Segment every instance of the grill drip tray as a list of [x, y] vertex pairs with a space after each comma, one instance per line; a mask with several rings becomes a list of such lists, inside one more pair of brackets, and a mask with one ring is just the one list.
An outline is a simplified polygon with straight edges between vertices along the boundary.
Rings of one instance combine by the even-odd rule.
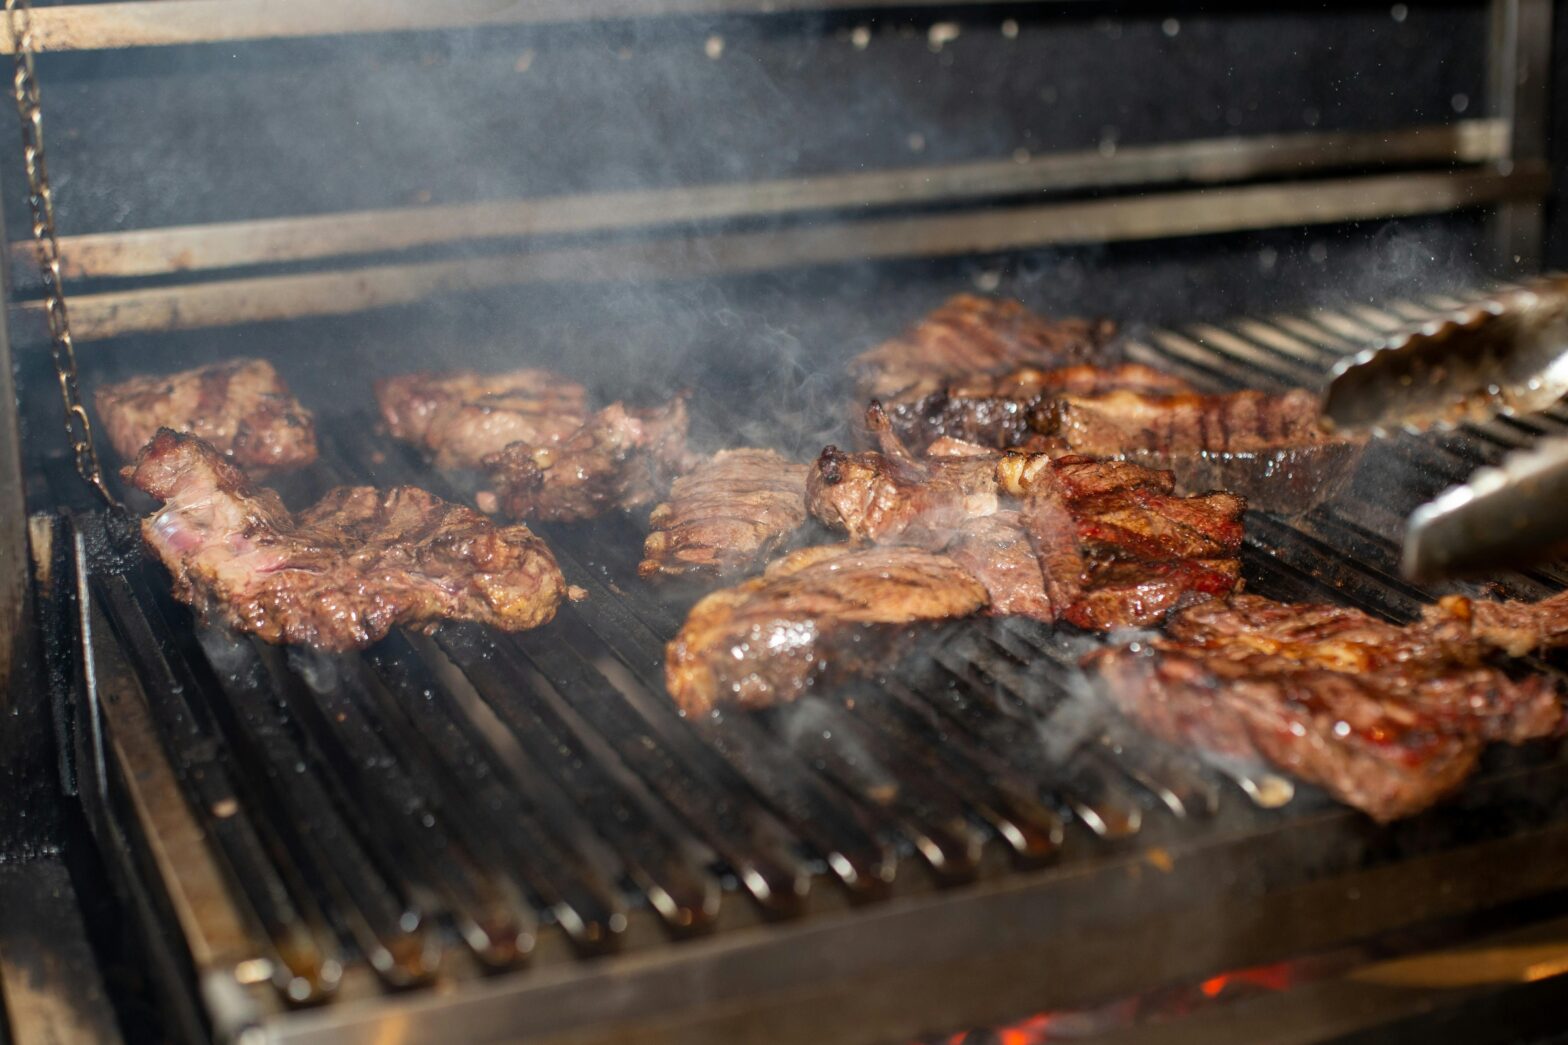
[[[850, 703], [816, 698], [770, 713], [688, 721], [662, 695], [662, 650], [686, 609], [637, 579], [641, 522], [619, 517], [540, 531], [587, 598], [544, 629], [509, 637], [467, 625], [392, 637], [361, 656], [324, 656], [198, 630], [154, 564], [110, 561], [100, 516], [81, 514], [35, 528], [41, 599], [54, 639], [86, 649], [74, 743], [90, 821], [172, 992], [172, 1023], [189, 1034], [331, 1042], [429, 1038], [681, 1041], [877, 1041], [1089, 1003], [1553, 892], [1568, 861], [1568, 762], [1552, 744], [1495, 752], [1455, 802], [1386, 829], [1305, 790], [1281, 808], [1282, 780], [1226, 775], [1125, 731], [1075, 682], [1072, 667], [1091, 639], [1014, 619], [960, 623]], [[1395, 540], [1406, 508], [1546, 430], [1568, 429], [1567, 412], [1421, 439], [1403, 436], [1371, 448], [1350, 488], [1299, 518], [1250, 512], [1245, 563], [1249, 590], [1281, 599], [1340, 599], [1400, 620], [1429, 596], [1397, 579]], [[1317, 382], [1333, 359], [1429, 307], [1410, 303], [1386, 312], [1315, 315], [1152, 333], [1132, 355], [1211, 387], [1276, 387]], [[470, 495], [354, 418], [324, 419], [321, 482], [411, 483], [462, 501]], [[1514, 595], [1537, 596], [1565, 581], [1549, 571], [1509, 578]]]

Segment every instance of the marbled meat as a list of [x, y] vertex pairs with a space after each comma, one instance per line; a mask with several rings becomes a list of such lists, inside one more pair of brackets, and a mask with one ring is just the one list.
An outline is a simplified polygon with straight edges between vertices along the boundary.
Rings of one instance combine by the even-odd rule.
[[131, 461], [162, 427], [195, 435], [253, 476], [306, 467], [318, 458], [313, 415], [299, 403], [270, 362], [259, 359], [235, 359], [163, 376], [142, 375], [96, 389], [94, 403], [110, 442], [122, 459]]
[[1050, 405], [1062, 395], [1098, 395], [1118, 389], [1153, 395], [1193, 392], [1186, 381], [1141, 364], [1125, 363], [1103, 366], [1083, 364], [1053, 369], [1026, 367], [999, 374], [981, 373], [956, 380], [920, 399], [901, 398], [885, 404], [894, 430], [911, 449], [924, 450], [943, 437], [994, 448], [1032, 448], [1045, 444], [1055, 420]]
[[857, 356], [851, 364], [860, 404], [875, 399], [887, 404], [916, 402], [941, 391], [951, 380], [968, 380], [978, 375], [1002, 373], [1024, 366], [1057, 367], [1075, 363], [1102, 361], [1115, 326], [1107, 322], [1076, 319], [1049, 320], [1012, 301], [960, 293], [895, 337]]
[[691, 462], [686, 443], [688, 420], [684, 397], [679, 396], [661, 405], [647, 409], [630, 408], [617, 401], [597, 413], [559, 442], [536, 444], [518, 440], [482, 460], [504, 513], [513, 518], [558, 521], [590, 518], [612, 509], [635, 509], [654, 502], [669, 486], [674, 477], [690, 469]]
[[[992, 588], [993, 613], [1015, 612], [1095, 630], [1156, 623], [1174, 608], [1231, 592], [1238, 582], [1244, 499], [1223, 492], [1185, 498], [1174, 495], [1172, 475], [1125, 462], [1014, 452], [916, 458], [903, 447], [879, 407], [873, 405], [866, 422], [883, 449], [851, 454], [829, 447], [823, 451], [807, 480], [807, 507], [821, 523], [861, 541], [910, 544], [938, 551], [954, 548], [956, 558], [974, 564], [982, 552], [999, 556], [1004, 548], [1014, 567], [1005, 570], [1000, 560], [979, 574]], [[1022, 594], [1035, 575], [1015, 566], [1028, 547], [1039, 565], [1040, 590]], [[977, 520], [1008, 512], [1010, 519], [981, 527]]]
[[1319, 398], [1299, 388], [1278, 394], [1249, 390], [1219, 395], [1146, 393], [1125, 388], [1092, 394], [1063, 393], [1043, 404], [1037, 414], [1036, 430], [1059, 439], [1074, 452], [1088, 456], [1124, 459], [1174, 472], [1179, 489], [1190, 491], [1223, 488], [1246, 497], [1253, 506], [1282, 511], [1302, 511], [1336, 494], [1350, 477], [1367, 442], [1364, 437], [1326, 434], [1320, 425]]
[[441, 468], [478, 468], [485, 457], [521, 440], [536, 448], [555, 446], [575, 433], [589, 417], [585, 387], [548, 370], [521, 369], [491, 375], [466, 370], [444, 373], [419, 372], [377, 380], [374, 389], [380, 412], [390, 434], [423, 450]]
[[1390, 624], [1353, 609], [1329, 605], [1283, 604], [1251, 595], [1191, 607], [1169, 620], [1167, 637], [1089, 655], [1085, 663], [1123, 713], [1158, 737], [1245, 764], [1270, 763], [1384, 822], [1418, 812], [1446, 796], [1471, 772], [1485, 742], [1517, 742], [1561, 732], [1563, 716], [1558, 683], [1540, 674], [1518, 678], [1486, 659], [1489, 652], [1519, 648], [1509, 636], [1522, 632], [1491, 630], [1492, 606], [1503, 606], [1515, 626], [1523, 623], [1531, 644], [1563, 641], [1564, 596], [1539, 604], [1450, 602], [1430, 610], [1422, 621], [1406, 626]]
[[272, 490], [252, 487], [245, 476], [202, 439], [161, 429], [123, 477], [164, 504], [142, 522], [143, 540], [173, 576], [175, 596], [206, 617], [269, 641], [343, 651], [368, 647], [398, 625], [422, 627], [447, 619], [476, 621], [511, 632], [549, 622], [569, 590], [551, 553], [524, 525], [498, 526], [479, 513], [415, 488], [339, 487], [295, 517]]
[[669, 693], [686, 713], [703, 713], [722, 703], [756, 707], [794, 700], [833, 678], [876, 670], [919, 639], [911, 636], [912, 625], [975, 614], [987, 604], [986, 589], [950, 557], [910, 547], [857, 547], [836, 545], [802, 549], [770, 564], [762, 576], [710, 594], [696, 604], [666, 653], [666, 682]]
[[639, 572], [643, 577], [673, 577], [697, 574], [716, 576], [750, 572], [765, 562], [806, 522], [805, 490], [808, 467], [767, 449], [728, 449], [714, 454], [674, 481], [666, 501], [653, 508]]

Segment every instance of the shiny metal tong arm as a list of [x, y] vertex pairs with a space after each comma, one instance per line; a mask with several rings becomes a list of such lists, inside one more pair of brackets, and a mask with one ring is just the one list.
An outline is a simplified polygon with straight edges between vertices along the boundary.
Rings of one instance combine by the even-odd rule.
[[[1382, 342], [1336, 365], [1324, 399], [1325, 424], [1341, 430], [1416, 431], [1547, 409], [1568, 394], [1568, 275], [1557, 274], [1516, 286]], [[1403, 569], [1410, 578], [1426, 580], [1525, 565], [1568, 553], [1568, 438], [1557, 438], [1508, 456], [1497, 468], [1481, 468], [1463, 485], [1450, 489], [1412, 514], [1405, 537]]]

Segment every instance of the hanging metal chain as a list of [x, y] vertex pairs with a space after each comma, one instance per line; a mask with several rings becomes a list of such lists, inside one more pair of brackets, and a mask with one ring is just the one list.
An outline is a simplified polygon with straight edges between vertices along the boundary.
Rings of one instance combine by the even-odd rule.
[[94, 443], [92, 425], [79, 390], [78, 371], [61, 276], [61, 259], [55, 223], [53, 196], [45, 158], [40, 94], [35, 71], [33, 28], [29, 0], [3, 0], [15, 59], [14, 95], [20, 118], [32, 224], [44, 293], [44, 303], [51, 340], [51, 352], [65, 412], [66, 433], [74, 455], [76, 471], [112, 506], [117, 503], [106, 486]]

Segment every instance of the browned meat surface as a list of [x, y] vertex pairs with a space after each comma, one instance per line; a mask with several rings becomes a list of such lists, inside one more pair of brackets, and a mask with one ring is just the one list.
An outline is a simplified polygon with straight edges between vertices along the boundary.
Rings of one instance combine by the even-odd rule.
[[887, 405], [893, 428], [909, 446], [920, 450], [945, 437], [996, 448], [1028, 448], [1045, 438], [1055, 421], [1051, 406], [1062, 395], [1092, 396], [1122, 389], [1146, 395], [1164, 395], [1193, 392], [1191, 386], [1181, 379], [1140, 364], [1126, 363], [1106, 366], [1084, 364], [1054, 369], [1026, 367], [1001, 374], [982, 373], [961, 378], [920, 399], [902, 398]]
[[924, 533], [949, 533], [968, 519], [993, 514], [999, 506], [995, 458], [986, 457], [933, 458], [918, 462], [908, 461], [876, 451], [850, 454], [829, 445], [819, 457], [807, 478], [807, 504], [812, 515], [829, 527], [846, 532], [852, 539], [882, 542], [924, 539]]
[[1430, 623], [1466, 633], [1483, 645], [1501, 650], [1511, 656], [1522, 656], [1535, 651], [1568, 645], [1568, 592], [1538, 602], [1474, 600], [1461, 596], [1449, 596], [1425, 611], [1425, 618]]
[[918, 401], [939, 391], [952, 380], [1010, 371], [1023, 366], [1054, 367], [1083, 362], [1098, 362], [1115, 328], [1110, 323], [1076, 319], [1050, 320], [1033, 313], [1017, 302], [960, 293], [897, 336], [859, 355], [851, 365], [861, 403], [875, 399], [887, 404]]
[[[1022, 612], [1044, 621], [1062, 620], [1094, 630], [1156, 623], [1175, 608], [1232, 591], [1238, 582], [1244, 500], [1226, 493], [1183, 498], [1172, 495], [1173, 477], [1129, 463], [1016, 452], [914, 458], [903, 447], [874, 403], [866, 423], [883, 448], [853, 455], [827, 447], [807, 479], [807, 507], [821, 523], [863, 541], [911, 544], [935, 550], [951, 549], [956, 558], [973, 565], [982, 554], [1005, 554], [1015, 564], [1028, 542], [1039, 568], [1040, 590], [1020, 591], [1036, 574], [997, 564], [976, 573], [989, 587], [995, 613]], [[1016, 526], [977, 524], [1001, 511], [1016, 512]]]
[[794, 700], [830, 679], [873, 669], [920, 639], [910, 634], [912, 625], [973, 614], [986, 606], [986, 590], [951, 558], [913, 548], [828, 546], [803, 549], [770, 564], [763, 576], [710, 594], [697, 603], [666, 651], [666, 689], [684, 711], [696, 715], [726, 702], [755, 707]]
[[429, 626], [443, 619], [471, 620], [514, 632], [550, 621], [568, 589], [551, 553], [524, 525], [498, 527], [481, 514], [414, 488], [340, 487], [295, 518], [272, 490], [251, 487], [243, 474], [200, 439], [162, 429], [124, 473], [128, 482], [165, 503], [141, 524], [145, 541], [173, 576], [175, 595], [205, 616], [276, 643], [303, 644], [337, 652], [370, 646], [396, 625]]
[[944, 552], [980, 582], [988, 592], [991, 614], [997, 616], [1022, 616], [1044, 620], [1052, 619], [1052, 600], [1046, 589], [1042, 567], [1021, 514], [1015, 511], [1000, 511], [991, 515], [972, 518], [960, 524]]
[[575, 433], [588, 417], [586, 390], [582, 386], [548, 370], [524, 369], [495, 374], [460, 371], [445, 373], [418, 372], [376, 381], [375, 394], [383, 418], [392, 437], [411, 443], [432, 456], [440, 468], [478, 468], [483, 458], [519, 441], [538, 447], [554, 446]]
[[652, 503], [690, 463], [686, 448], [688, 421], [684, 397], [678, 397], [663, 405], [639, 410], [617, 402], [601, 410], [563, 441], [543, 446], [517, 441], [482, 461], [495, 486], [501, 508], [509, 517], [558, 521], [589, 518], [615, 508], [632, 509]]
[[256, 359], [235, 359], [165, 376], [140, 376], [96, 389], [95, 406], [114, 449], [124, 460], [131, 461], [162, 427], [196, 435], [244, 469], [256, 475], [304, 467], [318, 459], [313, 416], [294, 398], [269, 361]]
[[1401, 628], [1352, 609], [1323, 605], [1291, 605], [1242, 595], [1228, 602], [1208, 602], [1173, 617], [1168, 636], [1134, 647], [1092, 653], [1085, 664], [1104, 681], [1104, 691], [1136, 722], [1164, 739], [1246, 762], [1263, 761], [1317, 785], [1381, 821], [1418, 813], [1450, 792], [1471, 771], [1485, 741], [1519, 742], [1560, 731], [1564, 720], [1556, 685], [1542, 675], [1515, 679], [1483, 658], [1496, 645], [1452, 613], [1438, 609], [1422, 622]]
[[654, 507], [639, 573], [646, 577], [749, 572], [771, 557], [806, 521], [805, 496], [807, 466], [793, 462], [773, 450], [735, 449], [717, 452], [674, 481], [667, 501]]
[[1245, 496], [1254, 506], [1284, 511], [1302, 510], [1333, 496], [1350, 477], [1365, 445], [1363, 438], [1326, 435], [1320, 428], [1318, 398], [1301, 389], [1277, 395], [1252, 390], [1220, 395], [1181, 394], [1160, 396], [1123, 388], [1101, 394], [1061, 394], [1042, 406], [1037, 428], [1061, 438], [1075, 453], [1097, 457], [1117, 457], [1173, 471], [1178, 485], [1184, 492], [1222, 488]]
[[1110, 558], [1095, 562], [1088, 572], [1082, 594], [1070, 604], [1062, 619], [1084, 630], [1107, 631], [1122, 627], [1156, 625], [1177, 609], [1229, 595], [1240, 585], [1240, 559], [1228, 558], [1155, 561]]

